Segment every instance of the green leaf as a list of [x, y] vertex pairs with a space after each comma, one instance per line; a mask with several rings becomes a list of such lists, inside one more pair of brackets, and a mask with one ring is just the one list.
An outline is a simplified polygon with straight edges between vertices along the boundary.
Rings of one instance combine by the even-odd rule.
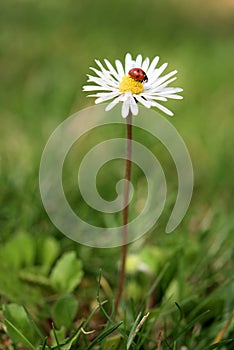
[[11, 269], [11, 267], [6, 265], [1, 261], [0, 276], [0, 295], [5, 296], [8, 301], [14, 302], [20, 304], [27, 304], [28, 306], [36, 303], [37, 305], [43, 303], [43, 297], [39, 290], [30, 286], [26, 284], [22, 278], [23, 272], [16, 270]]
[[50, 278], [51, 285], [54, 289], [56, 291], [60, 294], [64, 294], [72, 292], [79, 284], [83, 276], [82, 265], [81, 261], [76, 258], [76, 254], [72, 251], [64, 254], [57, 262], [54, 268], [51, 273]]
[[35, 257], [35, 243], [33, 239], [33, 237], [26, 233], [22, 232], [15, 235], [5, 244], [1, 250], [1, 260], [3, 260], [6, 265], [10, 265], [12, 269], [13, 268], [15, 269], [19, 269], [22, 267], [29, 266], [33, 265]]
[[7, 333], [12, 340], [17, 343], [21, 343], [30, 348], [35, 349], [34, 344], [37, 339], [34, 329], [31, 325], [31, 323], [25, 310], [22, 306], [13, 303], [5, 306], [3, 312], [3, 316], [4, 322], [7, 328]]
[[65, 295], [67, 296], [63, 296], [59, 299], [58, 299], [54, 305], [53, 312], [53, 319], [57, 327], [59, 328], [63, 326], [67, 328], [69, 327], [73, 320], [75, 316], [77, 311], [78, 301], [71, 295]]
[[38, 250], [40, 263], [49, 271], [49, 270], [57, 257], [60, 251], [60, 247], [58, 242], [52, 237], [48, 237], [39, 242], [39, 248]]

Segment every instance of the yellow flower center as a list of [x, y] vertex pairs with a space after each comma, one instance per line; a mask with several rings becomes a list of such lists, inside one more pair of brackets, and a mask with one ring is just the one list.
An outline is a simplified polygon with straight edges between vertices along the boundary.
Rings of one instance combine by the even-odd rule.
[[133, 94], [138, 94], [144, 91], [144, 87], [142, 83], [141, 82], [134, 79], [129, 76], [124, 76], [119, 86], [119, 90], [124, 93], [125, 92], [129, 91]]

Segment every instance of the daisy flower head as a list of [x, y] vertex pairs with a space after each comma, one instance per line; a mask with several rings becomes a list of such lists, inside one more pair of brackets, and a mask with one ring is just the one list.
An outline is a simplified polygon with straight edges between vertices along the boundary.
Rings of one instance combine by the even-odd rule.
[[88, 82], [92, 84], [83, 86], [83, 91], [96, 92], [87, 97], [96, 97], [95, 104], [112, 100], [105, 109], [107, 112], [119, 103], [122, 103], [122, 117], [125, 118], [131, 113], [136, 116], [139, 111], [138, 102], [147, 108], [155, 107], [170, 116], [175, 115], [160, 102], [165, 102], [169, 99], [182, 99], [183, 97], [177, 94], [184, 90], [178, 87], [169, 87], [168, 85], [176, 79], [176, 70], [162, 76], [162, 74], [169, 63], [165, 63], [158, 67], [159, 58], [157, 55], [151, 62], [147, 56], [143, 61], [142, 55], [138, 54], [134, 61], [130, 53], [126, 53], [124, 65], [120, 60], [115, 60], [115, 67], [106, 59], [104, 59], [105, 66], [99, 60], [95, 60], [98, 68], [89, 67], [97, 75], [95, 76], [88, 74]]

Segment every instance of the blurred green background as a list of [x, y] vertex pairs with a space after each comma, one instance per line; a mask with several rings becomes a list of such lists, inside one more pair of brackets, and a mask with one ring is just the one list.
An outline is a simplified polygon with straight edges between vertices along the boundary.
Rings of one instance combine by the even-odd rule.
[[90, 0], [84, 1], [12, 1], [1, 1], [0, 10], [0, 47], [1, 59], [0, 63], [1, 83], [0, 88], [1, 122], [0, 135], [1, 157], [1, 239], [6, 239], [8, 235], [22, 229], [32, 232], [45, 232], [54, 230], [53, 226], [46, 217], [40, 199], [38, 187], [38, 170], [41, 153], [49, 136], [58, 124], [73, 113], [93, 103], [82, 91], [82, 86], [86, 81], [89, 66], [94, 65], [93, 58], [108, 58], [112, 63], [116, 57], [122, 59], [127, 51], [135, 55], [139, 53], [152, 59], [156, 55], [161, 56], [161, 63], [169, 61], [169, 70], [178, 69], [178, 79], [175, 85], [184, 88], [184, 99], [181, 103], [173, 102], [168, 105], [175, 111], [175, 118], [170, 120], [184, 139], [190, 152], [194, 166], [195, 180], [194, 194], [188, 218], [195, 213], [200, 220], [207, 211], [222, 213], [229, 224], [233, 205], [233, 174], [234, 170], [233, 153], [234, 101], [233, 97], [234, 53], [234, 7], [232, 2], [218, 0], [205, 3], [201, 1], [125, 1], [121, 0], [111, 3], [104, 0], [96, 2]]
[[46, 221], [40, 199], [38, 188], [38, 170], [41, 153], [49, 136], [58, 124], [73, 113], [93, 103], [81, 90], [90, 66], [95, 58], [108, 58], [112, 63], [116, 57], [122, 59], [127, 51], [134, 55], [138, 53], [151, 58], [159, 54], [162, 62], [169, 61], [169, 70], [178, 69], [178, 79], [176, 85], [184, 88], [184, 100], [179, 103], [169, 103], [176, 116], [172, 121], [186, 142], [194, 164], [195, 180], [195, 189], [190, 211], [202, 216], [204, 211], [223, 211], [224, 216], [233, 211], [233, 172], [234, 168], [233, 153], [234, 101], [233, 97], [234, 53], [234, 7], [232, 1], [209, 1], [205, 3], [201, 1], [125, 1], [121, 0], [111, 3], [104, 0], [96, 2], [90, 0], [84, 1], [11, 1], [1, 1], [0, 10], [0, 65], [1, 83], [0, 88], [1, 122], [0, 135], [1, 157], [1, 239], [19, 229], [44, 231], [44, 225], [51, 227]]
[[[108, 58], [113, 62], [115, 58], [123, 58], [126, 52], [131, 52], [134, 56], [138, 53], [151, 58], [159, 54], [162, 62], [169, 61], [169, 70], [178, 69], [178, 79], [176, 85], [184, 88], [184, 102], [170, 104], [176, 116], [172, 121], [184, 139], [189, 149], [194, 164], [195, 178], [195, 189], [192, 209], [198, 204], [198, 211], [207, 206], [216, 207], [218, 204], [220, 209], [231, 213], [233, 200], [233, 122], [234, 102], [233, 96], [234, 52], [234, 7], [232, 1], [209, 1], [205, 3], [201, 1], [125, 1], [121, 0], [111, 3], [103, 0], [98, 2], [90, 1], [14, 1], [1, 1], [0, 10], [0, 49], [1, 59], [0, 64], [1, 84], [0, 88], [1, 122], [0, 136], [1, 154], [1, 225], [4, 235], [20, 227], [29, 228], [35, 224], [35, 207], [39, 208], [37, 214], [42, 210], [38, 193], [38, 178], [37, 173], [41, 152], [50, 134], [59, 123], [73, 113], [93, 103], [80, 91], [85, 81], [89, 66], [93, 64], [94, 58]], [[31, 206], [32, 195], [37, 199]]]
[[[212, 316], [224, 320], [234, 306], [232, 290], [233, 286], [233, 231], [234, 161], [233, 157], [234, 105], [234, 3], [230, 0], [177, 0], [120, 0], [114, 1], [68, 0], [64, 1], [54, 0], [43, 1], [29, 0], [0, 0], [0, 115], [1, 119], [0, 136], [0, 194], [1, 206], [0, 211], [1, 249], [0, 292], [2, 302], [33, 303], [47, 293], [34, 294], [34, 286], [48, 284], [48, 272], [59, 254], [64, 251], [75, 250], [83, 263], [85, 281], [79, 293], [81, 298], [95, 298], [96, 279], [101, 266], [112, 288], [116, 287], [117, 262], [119, 258], [119, 249], [101, 250], [83, 247], [71, 241], [58, 232], [47, 216], [41, 202], [38, 183], [38, 174], [41, 155], [46, 142], [53, 130], [65, 119], [73, 113], [94, 104], [81, 90], [86, 81], [86, 75], [96, 59], [108, 58], [112, 63], [117, 58], [122, 60], [128, 51], [134, 56], [140, 53], [151, 58], [159, 54], [162, 63], [169, 62], [168, 72], [178, 68], [178, 79], [175, 85], [184, 88], [184, 100], [168, 102], [168, 106], [175, 112], [175, 117], [170, 120], [185, 140], [193, 162], [195, 179], [193, 199], [185, 218], [174, 234], [167, 236], [164, 232], [171, 206], [169, 190], [169, 202], [156, 230], [145, 238], [145, 245], [140, 241], [131, 247], [128, 265], [129, 283], [125, 293], [138, 297], [149, 284], [135, 276], [138, 262], [145, 261], [157, 275], [169, 261], [170, 267], [163, 283], [158, 298], [169, 296], [177, 290], [179, 300], [194, 294], [198, 295], [197, 308], [201, 308], [200, 301], [206, 296]], [[161, 147], [149, 138], [147, 142], [156, 150], [168, 175], [167, 181], [176, 198], [176, 170], [171, 166], [172, 161]], [[77, 206], [77, 196], [74, 191], [77, 168], [73, 162], [78, 153], [68, 161], [67, 180], [71, 175], [72, 181], [65, 184], [68, 194]], [[107, 198], [120, 174], [109, 176], [105, 172], [99, 178], [101, 189]], [[40, 269], [39, 275], [21, 275], [21, 268], [34, 265], [43, 260], [47, 265]], [[83, 152], [99, 138], [89, 138]], [[209, 338], [214, 338], [220, 328], [210, 331]], [[92, 216], [93, 222], [102, 223], [101, 216]], [[54, 237], [55, 241], [41, 241], [41, 237]], [[109, 130], [105, 136], [115, 136], [115, 130]], [[137, 182], [142, 180], [134, 167]], [[27, 233], [17, 239], [17, 233]], [[89, 213], [84, 206], [83, 215]], [[194, 310], [192, 303], [187, 310]], [[17, 267], [13, 275], [12, 265]], [[87, 295], [89, 284], [91, 291]], [[80, 281], [75, 281], [74, 288]]]
[[[202, 231], [210, 230], [210, 240], [219, 240], [224, 231], [229, 238], [228, 247], [232, 241], [233, 221], [232, 217], [234, 188], [233, 180], [234, 166], [233, 158], [234, 100], [233, 96], [234, 88], [234, 6], [231, 0], [186, 1], [126, 0], [111, 1], [72, 0], [62, 1], [2, 0], [0, 6], [0, 106], [1, 126], [0, 130], [1, 164], [1, 187], [0, 191], [1, 207], [0, 211], [1, 243], [5, 243], [10, 236], [20, 231], [25, 231], [37, 235], [55, 234], [62, 241], [62, 236], [53, 226], [46, 215], [40, 200], [38, 181], [38, 171], [41, 154], [48, 138], [57, 125], [74, 112], [93, 104], [92, 99], [87, 99], [81, 88], [86, 83], [86, 75], [95, 58], [103, 59], [108, 58], [112, 63], [116, 58], [123, 59], [127, 51], [134, 55], [140, 53], [151, 58], [159, 54], [162, 63], [169, 62], [168, 71], [178, 69], [178, 79], [175, 85], [184, 88], [184, 100], [180, 102], [169, 102], [169, 106], [175, 113], [175, 117], [170, 120], [184, 139], [190, 152], [194, 167], [195, 180], [193, 200], [184, 222], [171, 239], [162, 234], [156, 238], [161, 241], [162, 246], [178, 240], [189, 245], [196, 245]], [[74, 243], [64, 239], [64, 249]], [[207, 248], [199, 246], [197, 250], [204, 254]], [[160, 227], [164, 227], [165, 216]]]

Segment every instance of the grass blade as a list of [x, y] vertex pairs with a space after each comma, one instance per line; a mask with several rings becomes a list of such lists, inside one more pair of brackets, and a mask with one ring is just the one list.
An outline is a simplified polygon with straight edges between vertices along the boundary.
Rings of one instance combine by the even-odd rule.
[[109, 328], [103, 332], [90, 344], [86, 350], [88, 350], [92, 349], [95, 345], [99, 343], [103, 340], [110, 334], [116, 330], [123, 322], [121, 320], [120, 322]]
[[190, 322], [188, 324], [181, 332], [177, 334], [176, 339], [175, 337], [174, 341], [178, 339], [184, 334], [190, 330], [194, 325], [195, 324], [199, 321], [207, 314], [211, 311], [207, 310]]
[[127, 350], [128, 350], [135, 336], [135, 332], [138, 324], [140, 320], [140, 318], [142, 314], [141, 313], [139, 314], [138, 315], [132, 327], [128, 337], [127, 344]]
[[38, 336], [44, 341], [45, 337], [42, 333], [40, 329], [39, 328], [30, 314], [25, 306], [23, 306], [24, 309], [30, 321], [33, 328]]
[[10, 327], [14, 329], [14, 330], [21, 338], [27, 345], [28, 347], [29, 345], [30, 349], [36, 350], [36, 349], [32, 343], [22, 334], [22, 332], [17, 329], [8, 319], [4, 319], [4, 322], [10, 326]]
[[55, 328], [53, 322], [52, 324], [52, 329], [55, 340], [57, 345], [56, 348], [58, 348], [60, 350], [61, 350], [61, 349], [57, 336]]
[[223, 346], [227, 344], [231, 344], [234, 345], [234, 339], [225, 339], [227, 340], [223, 340], [217, 343], [211, 345], [204, 349], [205, 350], [217, 350], [223, 348]]

